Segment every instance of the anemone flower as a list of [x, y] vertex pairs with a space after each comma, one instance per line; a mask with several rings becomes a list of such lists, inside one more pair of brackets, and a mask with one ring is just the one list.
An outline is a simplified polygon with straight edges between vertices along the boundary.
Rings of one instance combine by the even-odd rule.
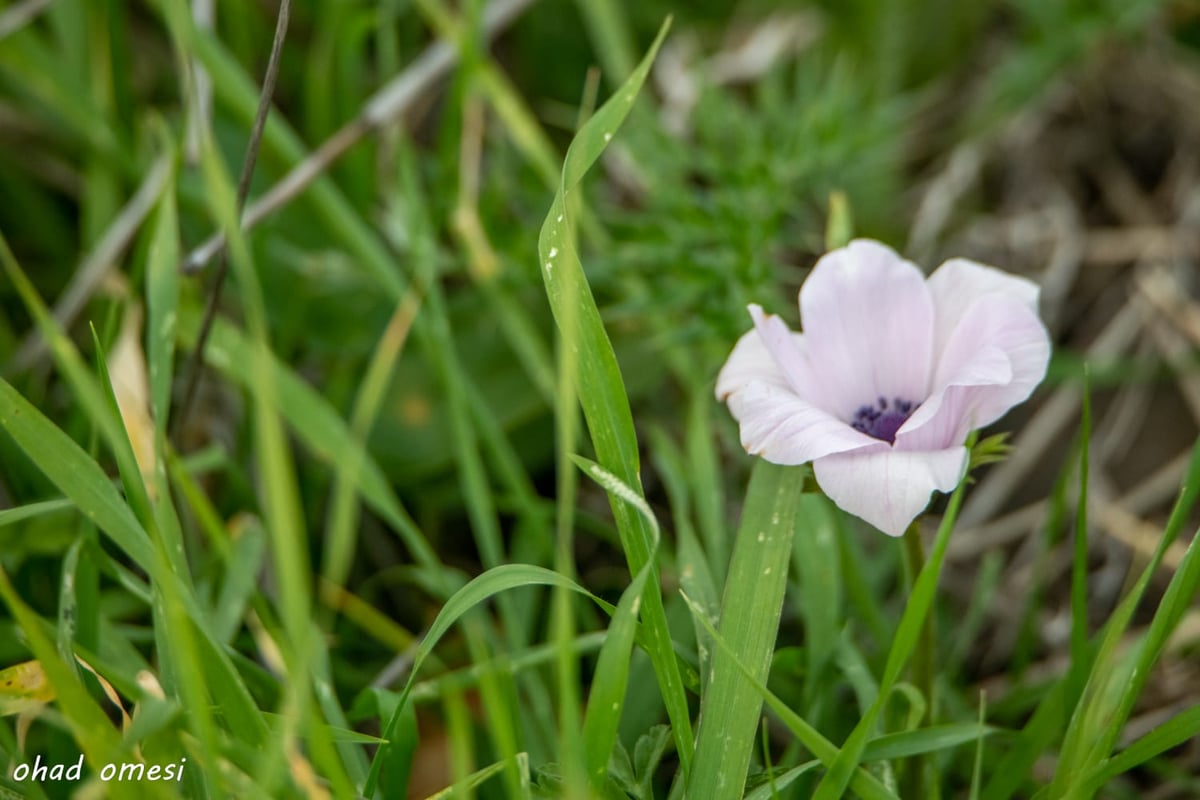
[[963, 478], [970, 458], [964, 443], [971, 431], [994, 422], [1028, 397], [1044, 376], [1050, 353], [1049, 336], [1037, 313], [1038, 288], [1033, 282], [966, 259], [949, 259], [927, 279], [917, 267], [877, 241], [857, 240], [820, 258], [798, 293], [803, 333], [792, 333], [782, 320], [750, 304], [754, 328], [740, 338], [718, 376], [716, 392], [738, 422], [744, 449], [778, 465], [811, 463], [819, 486], [839, 507], [892, 536], [900, 536], [927, 504], [933, 491], [950, 492]]

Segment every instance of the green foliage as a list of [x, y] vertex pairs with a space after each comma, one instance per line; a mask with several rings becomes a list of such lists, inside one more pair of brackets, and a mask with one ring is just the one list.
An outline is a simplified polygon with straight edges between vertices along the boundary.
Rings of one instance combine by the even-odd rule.
[[[1088, 70], [1107, 48], [1139, 47], [1168, 30], [1187, 48], [1187, 12], [1153, 1], [967, 3], [933, 0], [778, 3], [537, 3], [493, 46], [484, 41], [485, 2], [297, 1], [250, 198], [259, 198], [358, 116], [431, 43], [444, 42], [460, 65], [449, 79], [424, 85], [402, 119], [378, 122], [284, 206], [242, 232], [231, 179], [258, 99], [277, 4], [218, 4], [210, 27], [183, 1], [56, 0], [25, 21], [0, 11], [0, 150], [0, 668], [36, 659], [54, 696], [36, 718], [0, 718], [0, 796], [69, 797], [78, 786], [16, 781], [11, 767], [31, 761], [159, 764], [189, 759], [181, 783], [105, 784], [112, 797], [402, 797], [416, 790], [417, 766], [442, 766], [430, 796], [664, 798], [898, 797], [917, 784], [931, 797], [1092, 797], [1151, 780], [1190, 786], [1172, 751], [1200, 733], [1200, 713], [1189, 707], [1130, 741], [1123, 737], [1200, 588], [1200, 544], [1181, 546], [1200, 490], [1200, 446], [1194, 452], [1174, 511], [1112, 611], [1090, 604], [1097, 456], [1111, 393], [1157, 387], [1195, 367], [1158, 356], [1056, 352], [1051, 384], [1087, 387], [1076, 447], [1056, 447], [1026, 597], [1002, 596], [1007, 550], [984, 554], [978, 573], [951, 555], [961, 488], [945, 507], [929, 562], [906, 590], [899, 552], [802, 485], [803, 469], [749, 464], [712, 392], [713, 375], [748, 324], [747, 301], [787, 310], [814, 257], [858, 231], [903, 245], [924, 180], [954, 148], [979, 146], [1036, 110], [1047, 88]], [[230, 279], [204, 355], [201, 402], [183, 419], [179, 399], [213, 274], [179, 269], [191, 250], [216, 230], [228, 237]], [[1056, 590], [1041, 579], [1069, 543], [1069, 667], [1046, 675], [1025, 668], [1042, 653], [1038, 630]], [[797, 19], [811, 32], [735, 81], [712, 80], [713, 64], [750, 35], [784, 31]], [[1000, 605], [1011, 603], [1017, 628], [1012, 659], [997, 676], [983, 654]], [[1003, 470], [1022, 439], [994, 432], [972, 447], [971, 468]], [[907, 665], [933, 656], [932, 684]]]

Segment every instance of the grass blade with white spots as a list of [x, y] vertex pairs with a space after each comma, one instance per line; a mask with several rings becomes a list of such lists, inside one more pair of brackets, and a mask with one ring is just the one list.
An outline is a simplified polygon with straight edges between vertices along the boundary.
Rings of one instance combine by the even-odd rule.
[[[723, 653], [758, 695], [804, 747], [816, 756], [820, 762], [828, 767], [833, 765], [839, 757], [839, 749], [769, 689], [751, 670], [717, 630], [715, 624], [693, 599], [684, 594], [684, 599], [693, 616], [711, 638], [717, 651]], [[854, 771], [849, 784], [851, 789], [864, 800], [897, 800], [897, 796], [872, 774], [864, 769], [859, 768]]]
[[[548, 299], [558, 326], [571, 325], [573, 330], [562, 331], [563, 339], [578, 347], [577, 375], [578, 393], [599, 464], [640, 495], [640, 459], [629, 401], [616, 357], [575, 247], [575, 221], [568, 197], [598, 158], [630, 110], [669, 27], [668, 21], [630, 77], [576, 134], [564, 161], [561, 183], [539, 235], [539, 261]], [[647, 630], [648, 651], [669, 716], [683, 772], [687, 774], [691, 766], [692, 728], [682, 679], [673, 649], [654, 564], [643, 600], [644, 624]], [[637, 574], [651, 559], [654, 535], [644, 517], [622, 501], [609, 500], [631, 573]]]
[[[786, 589], [793, 533], [801, 522], [802, 488], [808, 472], [805, 468], [783, 467], [759, 460], [754, 467], [723, 595], [719, 633], [761, 683], [766, 683]], [[688, 782], [690, 795], [716, 799], [741, 797], [754, 746], [763, 697], [738, 670], [729, 652], [721, 649], [712, 655], [711, 672], [701, 704], [694, 768]]]

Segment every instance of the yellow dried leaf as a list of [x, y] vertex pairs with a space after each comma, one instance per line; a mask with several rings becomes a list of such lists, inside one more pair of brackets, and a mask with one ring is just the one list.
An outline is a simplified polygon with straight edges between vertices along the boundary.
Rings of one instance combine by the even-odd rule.
[[108, 357], [108, 369], [118, 407], [130, 440], [137, 463], [152, 499], [155, 491], [154, 475], [156, 460], [154, 440], [155, 430], [150, 411], [148, 371], [141, 339], [142, 311], [140, 304], [131, 303], [127, 308], [119, 335]]
[[0, 671], [0, 716], [6, 716], [39, 709], [56, 698], [56, 694], [39, 661], [33, 660], [17, 664]]

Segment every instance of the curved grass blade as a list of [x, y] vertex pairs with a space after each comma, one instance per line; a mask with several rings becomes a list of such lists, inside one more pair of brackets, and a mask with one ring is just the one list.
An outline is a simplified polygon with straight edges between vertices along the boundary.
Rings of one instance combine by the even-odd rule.
[[368, 797], [376, 796], [382, 772], [392, 756], [393, 745], [401, 722], [401, 714], [406, 705], [420, 667], [441, 638], [461, 617], [473, 608], [498, 593], [515, 588], [540, 585], [564, 587], [590, 597], [609, 613], [614, 613], [613, 607], [593, 595], [577, 583], [546, 568], [524, 564], [506, 564], [491, 569], [473, 579], [448, 599], [414, 653], [408, 680], [401, 694], [397, 708], [389, 720], [383, 736], [390, 743], [379, 748], [373, 760], [363, 794]]
[[[539, 262], [549, 303], [563, 339], [578, 351], [575, 376], [579, 397], [599, 464], [640, 495], [640, 460], [633, 420], [619, 365], [588, 284], [575, 244], [575, 213], [567, 199], [599, 157], [629, 112], [668, 29], [669, 19], [631, 76], [576, 134], [564, 161], [561, 182], [539, 236]], [[631, 573], [636, 574], [650, 561], [652, 570], [643, 600], [649, 652], [668, 713], [684, 775], [691, 769], [692, 728], [682, 678], [673, 651], [655, 567], [651, 558], [653, 534], [648, 523], [625, 502], [609, 500]]]
[[612, 497], [629, 504], [642, 515], [654, 533], [654, 546], [651, 557], [633, 578], [632, 582], [622, 595], [609, 627], [607, 636], [598, 659], [583, 724], [583, 740], [588, 778], [597, 792], [601, 792], [607, 778], [607, 765], [616, 744], [623, 702], [628, 682], [631, 652], [637, 631], [638, 611], [659, 541], [659, 526], [651, 509], [643, 497], [603, 467], [577, 455], [573, 460]]

